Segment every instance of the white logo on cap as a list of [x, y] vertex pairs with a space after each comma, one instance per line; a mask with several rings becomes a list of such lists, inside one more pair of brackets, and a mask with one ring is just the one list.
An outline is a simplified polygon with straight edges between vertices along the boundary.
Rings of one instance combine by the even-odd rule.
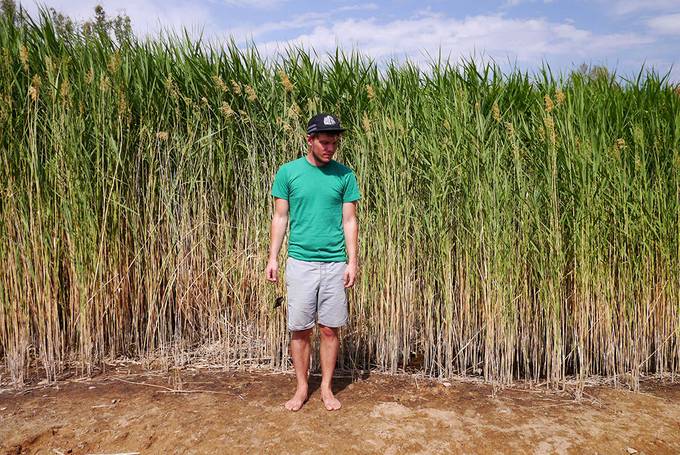
[[329, 116], [324, 117], [323, 121], [324, 125], [335, 125], [336, 123], [333, 117], [329, 115]]

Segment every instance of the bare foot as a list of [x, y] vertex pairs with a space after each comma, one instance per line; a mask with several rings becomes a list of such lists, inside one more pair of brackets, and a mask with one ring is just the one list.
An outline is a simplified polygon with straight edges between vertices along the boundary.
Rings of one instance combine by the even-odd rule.
[[285, 408], [291, 411], [298, 411], [304, 404], [307, 400], [307, 390], [297, 389], [295, 395], [290, 400], [285, 403]]
[[341, 409], [341, 404], [339, 400], [334, 397], [333, 393], [329, 390], [330, 391], [321, 392], [321, 397], [323, 402], [325, 406], [328, 411], [333, 411]]

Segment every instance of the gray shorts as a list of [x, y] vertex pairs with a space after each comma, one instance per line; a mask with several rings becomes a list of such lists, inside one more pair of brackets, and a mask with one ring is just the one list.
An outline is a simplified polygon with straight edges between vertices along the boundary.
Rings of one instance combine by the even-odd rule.
[[289, 257], [286, 263], [285, 275], [286, 279], [288, 307], [288, 331], [299, 331], [313, 328], [318, 317], [318, 323], [328, 327], [340, 327], [345, 325], [348, 319], [347, 298], [344, 282], [344, 273], [348, 264], [344, 262], [318, 262], [304, 261]]

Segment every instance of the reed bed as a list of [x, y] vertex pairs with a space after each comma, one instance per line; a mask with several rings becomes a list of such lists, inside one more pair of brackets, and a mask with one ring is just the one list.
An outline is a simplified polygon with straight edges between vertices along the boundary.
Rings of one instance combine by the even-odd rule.
[[356, 170], [363, 197], [359, 205], [361, 271], [350, 297], [351, 325], [343, 331], [341, 366], [391, 371], [412, 370], [435, 376], [476, 375], [500, 385], [519, 379], [559, 386], [574, 377], [581, 383], [597, 375], [636, 387], [643, 374], [676, 375], [680, 370], [680, 91], [653, 71], [627, 82], [610, 75], [503, 72], [493, 65], [435, 62], [426, 70], [407, 63], [377, 65], [361, 55], [340, 52], [321, 59], [302, 49], [291, 49], [277, 59], [263, 59], [255, 49], [207, 45], [177, 34], [146, 40], [64, 29], [48, 14], [18, 19], [5, 9], [0, 24], [0, 358], [18, 385], [34, 364], [52, 381], [65, 366], [76, 364], [86, 372], [106, 358], [163, 353], [181, 364], [184, 352], [209, 347], [225, 365], [288, 368], [284, 309], [272, 309], [272, 302], [284, 289], [264, 281], [272, 203], [270, 189], [277, 166], [304, 153], [304, 123], [320, 110], [335, 111], [349, 128], [337, 158]]

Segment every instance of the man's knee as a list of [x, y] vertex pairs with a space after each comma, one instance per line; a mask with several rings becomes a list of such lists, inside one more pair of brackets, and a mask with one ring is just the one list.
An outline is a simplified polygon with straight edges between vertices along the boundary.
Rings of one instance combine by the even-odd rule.
[[291, 339], [296, 340], [308, 340], [310, 337], [313, 330], [312, 328], [304, 330], [296, 331], [292, 331], [291, 334]]
[[331, 338], [336, 338], [338, 333], [338, 328], [324, 326], [320, 324], [319, 329], [320, 334], [322, 337]]

